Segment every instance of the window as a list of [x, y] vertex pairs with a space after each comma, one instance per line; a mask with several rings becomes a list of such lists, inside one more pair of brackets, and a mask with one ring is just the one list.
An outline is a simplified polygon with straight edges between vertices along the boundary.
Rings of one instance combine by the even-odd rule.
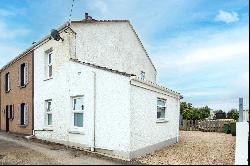
[[6, 105], [6, 110], [8, 110], [8, 119], [9, 119], [13, 120], [14, 118], [14, 105], [8, 105], [7, 107]]
[[46, 124], [47, 126], [51, 126], [52, 124], [52, 110], [51, 106], [52, 104], [52, 100], [47, 100], [45, 101], [46, 109]]
[[73, 97], [72, 100], [73, 118], [74, 122], [74, 127], [83, 127], [83, 111], [84, 109], [83, 96], [79, 97]]
[[21, 126], [27, 126], [28, 124], [28, 105], [24, 103], [23, 103], [19, 105], [20, 116], [19, 123]]
[[25, 87], [28, 83], [28, 63], [24, 63], [20, 65], [19, 74], [18, 82], [18, 86]]
[[13, 115], [12, 105], [6, 105], [6, 110], [8, 119], [12, 119]]
[[6, 73], [5, 76], [5, 91], [8, 92], [10, 91], [10, 73]]
[[52, 49], [48, 49], [50, 50], [46, 51], [45, 67], [45, 72], [46, 78], [52, 78], [53, 72], [53, 65], [52, 67], [53, 61], [53, 56]]
[[141, 71], [141, 79], [144, 80], [145, 78], [145, 72], [143, 71]]
[[157, 119], [165, 119], [165, 115], [166, 105], [166, 100], [164, 99], [157, 98]]

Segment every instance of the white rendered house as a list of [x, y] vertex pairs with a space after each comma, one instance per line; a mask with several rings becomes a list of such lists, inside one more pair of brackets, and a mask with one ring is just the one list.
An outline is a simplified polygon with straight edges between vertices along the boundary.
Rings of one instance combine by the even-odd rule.
[[177, 142], [179, 134], [179, 122], [180, 94], [158, 85], [155, 83], [156, 77], [156, 71], [151, 61], [129, 21], [121, 21], [109, 20], [103, 21], [91, 20], [87, 20], [72, 22], [69, 27], [67, 23], [59, 29], [60, 35], [64, 41], [55, 41], [48, 36], [33, 46], [34, 52], [34, 134], [37, 138], [71, 145], [75, 145], [95, 151], [98, 151], [115, 155], [129, 159], [152, 152], [155, 150]]

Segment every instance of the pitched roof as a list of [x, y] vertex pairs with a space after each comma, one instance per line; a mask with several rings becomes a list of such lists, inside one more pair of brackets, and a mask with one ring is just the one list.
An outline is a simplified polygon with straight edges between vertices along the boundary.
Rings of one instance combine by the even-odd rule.
[[118, 74], [129, 77], [131, 76], [135, 76], [134, 74], [130, 74], [125, 72], [120, 72], [122, 71], [115, 70], [105, 67], [97, 65], [90, 63], [86, 63], [88, 62], [81, 61], [77, 59], [70, 58], [70, 62], [71, 61], [84, 65], [92, 67], [103, 70]]

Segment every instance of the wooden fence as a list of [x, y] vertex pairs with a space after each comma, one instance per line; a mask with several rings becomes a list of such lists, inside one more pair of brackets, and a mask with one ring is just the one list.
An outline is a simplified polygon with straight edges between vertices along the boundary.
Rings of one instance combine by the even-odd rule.
[[195, 131], [212, 132], [223, 132], [224, 130], [224, 124], [228, 124], [235, 121], [232, 119], [221, 119], [217, 120], [182, 120], [181, 124], [180, 125], [180, 130], [191, 131]]

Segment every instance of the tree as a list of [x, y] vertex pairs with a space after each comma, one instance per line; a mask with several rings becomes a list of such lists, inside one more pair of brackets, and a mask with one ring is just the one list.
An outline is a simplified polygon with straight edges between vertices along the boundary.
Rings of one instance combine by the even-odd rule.
[[239, 111], [238, 113], [237, 109], [231, 109], [227, 114], [227, 118], [230, 119], [238, 120], [239, 116]]
[[183, 114], [183, 119], [189, 120], [193, 119], [193, 116], [194, 112], [193, 108], [188, 108], [184, 110], [183, 111], [182, 116]]
[[183, 114], [184, 110], [188, 109], [192, 109], [192, 104], [191, 103], [181, 102], [180, 105], [180, 113]]
[[209, 117], [210, 116], [210, 112], [211, 110], [208, 106], [204, 106], [206, 107], [199, 108], [200, 114], [200, 119], [205, 119]]
[[191, 103], [181, 102], [180, 107], [180, 111], [183, 117], [183, 119], [190, 120], [202, 120], [209, 117], [210, 115], [210, 111], [211, 109], [207, 106], [201, 108], [197, 108], [193, 107]]
[[216, 119], [226, 119], [226, 113], [222, 110], [217, 110], [216, 109], [215, 114]]

